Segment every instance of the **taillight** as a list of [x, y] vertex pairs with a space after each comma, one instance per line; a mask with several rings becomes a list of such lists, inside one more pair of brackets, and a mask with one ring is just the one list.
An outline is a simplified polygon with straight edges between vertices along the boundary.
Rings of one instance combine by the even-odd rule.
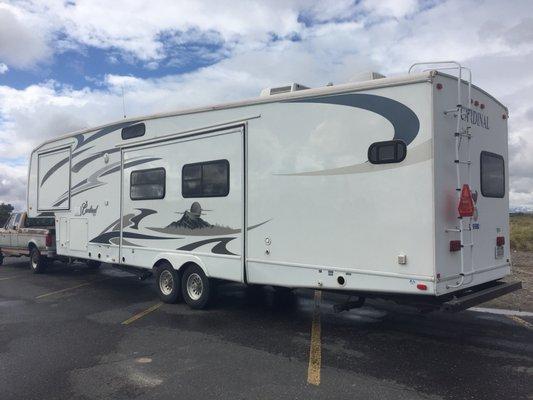
[[473, 216], [474, 212], [474, 204], [469, 186], [470, 185], [464, 184], [462, 187], [459, 205], [458, 207], [459, 215], [462, 217], [469, 217]]
[[501, 236], [500, 236], [496, 238], [496, 245], [499, 246], [504, 246], [505, 242], [505, 237]]
[[462, 250], [461, 249], [461, 241], [459, 240], [454, 240], [450, 241], [450, 252], [454, 252]]
[[45, 243], [46, 247], [52, 247], [53, 245], [53, 237], [51, 233], [48, 233], [45, 238]]
[[427, 285], [422, 283], [420, 283], [416, 285], [417, 289], [424, 291], [428, 290], [427, 289]]

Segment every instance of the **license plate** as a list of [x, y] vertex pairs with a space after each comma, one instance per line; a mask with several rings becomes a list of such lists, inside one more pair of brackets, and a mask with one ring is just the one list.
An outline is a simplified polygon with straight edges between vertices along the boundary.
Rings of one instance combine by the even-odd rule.
[[502, 246], [496, 246], [495, 251], [495, 257], [496, 259], [503, 258], [504, 254], [504, 247]]

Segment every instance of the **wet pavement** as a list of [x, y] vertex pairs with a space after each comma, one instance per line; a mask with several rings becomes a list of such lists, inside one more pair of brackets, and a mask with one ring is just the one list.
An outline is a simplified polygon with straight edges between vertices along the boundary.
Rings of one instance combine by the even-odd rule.
[[[0, 270], [0, 399], [173, 399], [177, 398], [244, 399], [288, 398], [293, 399], [522, 399], [533, 398], [533, 318], [528, 315], [505, 315], [475, 311], [452, 314], [437, 313], [425, 314], [384, 302], [372, 301], [359, 310], [334, 314], [331, 306], [343, 297], [324, 294], [316, 311], [313, 290], [298, 290], [293, 293], [279, 293], [269, 288], [247, 288], [234, 284], [221, 285], [215, 305], [208, 311], [192, 311], [185, 304], [160, 305], [151, 280], [141, 281], [132, 276], [104, 265], [98, 272], [79, 264], [72, 266], [57, 264], [45, 275], [32, 275], [24, 259], [6, 259]], [[319, 376], [319, 385], [309, 384], [311, 333], [313, 327], [318, 328], [319, 338], [313, 351], [319, 351], [318, 366], [312, 371]]]

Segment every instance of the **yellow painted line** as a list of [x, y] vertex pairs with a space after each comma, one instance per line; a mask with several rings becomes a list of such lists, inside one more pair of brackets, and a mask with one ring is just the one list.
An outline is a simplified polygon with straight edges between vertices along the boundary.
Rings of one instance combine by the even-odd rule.
[[128, 325], [137, 320], [158, 309], [163, 303], [158, 303], [141, 312], [122, 322], [122, 325]]
[[95, 283], [109, 279], [111, 278], [106, 278], [102, 279], [99, 279], [88, 282], [87, 282], [74, 286], [59, 290], [52, 292], [47, 293], [37, 296], [36, 299], [39, 299], [58, 294], [73, 290], [79, 288], [91, 285]]
[[525, 320], [517, 316], [513, 315], [508, 315], [507, 317], [511, 319], [521, 325], [528, 329], [533, 329], [533, 324], [532, 324]]
[[311, 337], [307, 383], [314, 385], [319, 385], [321, 376], [321, 328], [320, 313], [321, 291], [315, 289], [314, 302], [315, 300], [311, 333]]

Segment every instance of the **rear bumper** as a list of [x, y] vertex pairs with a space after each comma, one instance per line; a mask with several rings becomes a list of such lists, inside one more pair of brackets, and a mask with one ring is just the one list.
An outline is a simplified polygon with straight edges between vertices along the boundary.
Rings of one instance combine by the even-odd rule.
[[475, 286], [459, 293], [455, 294], [453, 298], [442, 303], [442, 310], [449, 312], [456, 312], [464, 310], [504, 295], [520, 289], [522, 288], [522, 282], [508, 282], [494, 281], [486, 284]]

